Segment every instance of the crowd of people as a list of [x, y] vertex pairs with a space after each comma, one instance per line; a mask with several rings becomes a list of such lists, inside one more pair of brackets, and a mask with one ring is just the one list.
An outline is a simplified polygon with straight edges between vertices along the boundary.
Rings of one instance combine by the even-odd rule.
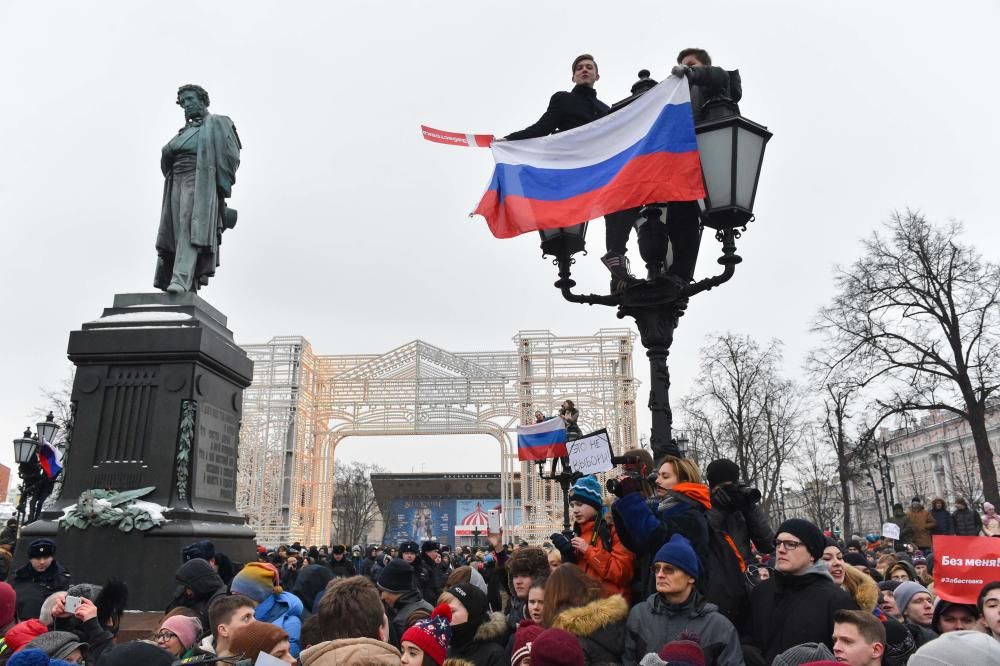
[[855, 537], [842, 543], [807, 520], [791, 517], [773, 529], [760, 506], [760, 493], [740, 480], [740, 469], [729, 460], [712, 461], [703, 473], [691, 460], [668, 456], [654, 464], [646, 450], [627, 451], [626, 462], [608, 494], [594, 476], [579, 476], [568, 491], [573, 530], [554, 534], [542, 544], [504, 543], [500, 534], [490, 534], [485, 547], [455, 547], [434, 541], [348, 547], [343, 545], [258, 547], [258, 561], [236, 564], [205, 540], [188, 545], [179, 555], [176, 597], [164, 600], [164, 614], [147, 640], [119, 641], [117, 635], [128, 600], [125, 582], [78, 583], [60, 563], [55, 542], [40, 538], [27, 545], [29, 560], [0, 583], [0, 665], [83, 663], [96, 665], [202, 663], [254, 664], [262, 653], [282, 663], [322, 666], [337, 664], [402, 664], [408, 666], [577, 666], [599, 664], [644, 665], [776, 665], [848, 663], [852, 666], [1000, 664], [1000, 580], [985, 583], [974, 605], [935, 594], [932, 557], [918, 528], [936, 532], [916, 497], [906, 518], [913, 541]]

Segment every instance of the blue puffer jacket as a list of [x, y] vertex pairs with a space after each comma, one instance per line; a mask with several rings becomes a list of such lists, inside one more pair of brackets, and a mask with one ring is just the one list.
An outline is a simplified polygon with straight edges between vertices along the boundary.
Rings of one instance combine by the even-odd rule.
[[303, 610], [303, 604], [297, 596], [289, 592], [283, 592], [277, 595], [271, 595], [256, 607], [255, 618], [260, 621], [271, 623], [283, 629], [289, 636], [291, 654], [297, 658], [300, 650], [301, 617]]

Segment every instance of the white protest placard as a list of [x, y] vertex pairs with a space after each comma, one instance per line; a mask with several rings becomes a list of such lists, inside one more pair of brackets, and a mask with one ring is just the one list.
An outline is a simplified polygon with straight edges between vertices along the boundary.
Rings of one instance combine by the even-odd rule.
[[253, 666], [287, 666], [286, 662], [265, 652], [260, 652]]
[[584, 437], [567, 443], [570, 467], [573, 471], [585, 475], [594, 474], [611, 470], [614, 466], [612, 459], [612, 452], [607, 432], [603, 429]]
[[888, 538], [896, 540], [900, 539], [900, 528], [898, 524], [887, 522], [882, 525], [882, 536]]

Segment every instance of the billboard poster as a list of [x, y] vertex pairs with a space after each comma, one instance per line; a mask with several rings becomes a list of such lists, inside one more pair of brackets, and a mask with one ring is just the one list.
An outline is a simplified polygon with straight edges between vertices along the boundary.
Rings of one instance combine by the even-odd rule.
[[[502, 512], [502, 506], [500, 498], [484, 499], [461, 499], [455, 501], [455, 526], [454, 533], [456, 537], [462, 536], [466, 537], [475, 535], [477, 525], [481, 536], [485, 537], [488, 529], [489, 513], [493, 511]], [[514, 524], [520, 524], [521, 518], [520, 500], [513, 502], [513, 518]]]
[[386, 543], [399, 543], [405, 541], [414, 541], [418, 543], [430, 540], [441, 541], [449, 544], [452, 540], [455, 512], [455, 500], [449, 499], [440, 500], [426, 499], [400, 499], [391, 502], [385, 534]]

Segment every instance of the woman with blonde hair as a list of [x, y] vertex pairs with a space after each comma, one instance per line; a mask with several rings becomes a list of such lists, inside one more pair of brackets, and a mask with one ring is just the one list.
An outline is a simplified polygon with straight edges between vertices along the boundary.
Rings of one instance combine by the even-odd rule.
[[711, 508], [710, 491], [702, 482], [700, 471], [691, 460], [667, 455], [655, 466], [656, 476], [653, 482], [653, 495], [648, 500], [642, 496], [640, 482], [632, 477], [619, 477], [615, 494], [620, 498], [612, 505], [612, 512], [618, 535], [624, 545], [636, 555], [636, 567], [640, 577], [638, 583], [639, 599], [646, 598], [655, 591], [654, 581], [649, 572], [652, 560], [659, 548], [674, 534], [680, 534], [689, 540], [699, 558], [703, 570], [708, 570], [709, 532], [706, 511]]

